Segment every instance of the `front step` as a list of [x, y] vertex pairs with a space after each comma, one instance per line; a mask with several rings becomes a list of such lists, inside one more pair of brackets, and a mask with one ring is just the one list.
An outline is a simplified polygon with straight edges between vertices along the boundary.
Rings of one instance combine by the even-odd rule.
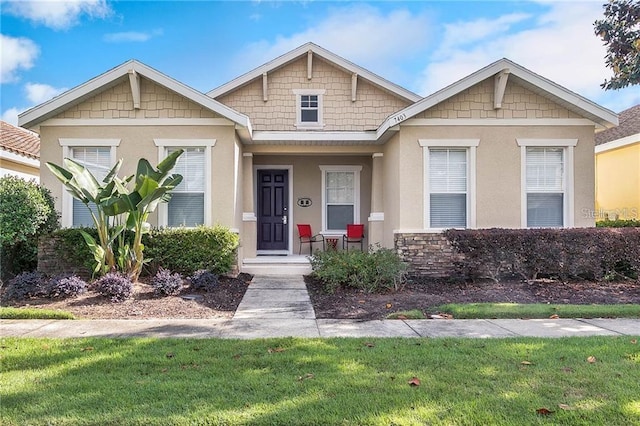
[[248, 273], [254, 275], [303, 275], [310, 274], [312, 270], [308, 257], [299, 255], [294, 255], [290, 256], [260, 256], [253, 258], [247, 258], [243, 259], [241, 267], [241, 272]]

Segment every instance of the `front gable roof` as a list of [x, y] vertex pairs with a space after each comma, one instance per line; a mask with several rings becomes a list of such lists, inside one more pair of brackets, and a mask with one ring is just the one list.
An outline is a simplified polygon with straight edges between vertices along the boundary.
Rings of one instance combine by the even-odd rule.
[[19, 123], [22, 127], [31, 128], [48, 119], [53, 117], [68, 108], [90, 98], [100, 92], [122, 82], [132, 74], [142, 76], [183, 96], [201, 106], [214, 112], [251, 131], [248, 117], [218, 102], [210, 97], [175, 80], [136, 60], [130, 60], [58, 96], [19, 115]]
[[550, 99], [567, 109], [592, 121], [600, 128], [609, 128], [618, 125], [618, 119], [615, 113], [513, 62], [507, 59], [503, 58], [444, 88], [426, 97], [391, 116], [377, 130], [379, 137], [389, 129], [411, 118], [485, 80], [497, 76], [501, 73], [514, 80], [519, 85], [535, 93]]
[[304, 56], [310, 54], [317, 55], [330, 63], [351, 74], [357, 74], [359, 78], [363, 78], [378, 87], [401, 98], [410, 102], [417, 102], [422, 97], [373, 73], [313, 43], [309, 42], [289, 52], [284, 54], [241, 76], [208, 92], [207, 95], [213, 98], [218, 98], [239, 88], [257, 79], [262, 77], [264, 73], [268, 73], [278, 69]]

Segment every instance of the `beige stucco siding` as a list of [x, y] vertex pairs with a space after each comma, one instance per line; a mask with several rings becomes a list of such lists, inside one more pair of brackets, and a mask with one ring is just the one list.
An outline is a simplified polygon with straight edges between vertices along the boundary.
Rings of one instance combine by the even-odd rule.
[[[385, 144], [383, 154], [383, 192], [384, 196], [383, 200], [384, 210], [384, 239], [382, 243], [384, 247], [393, 247], [393, 231], [399, 229], [400, 225], [400, 213], [401, 207], [400, 196], [401, 196], [399, 188], [401, 188], [400, 173], [401, 168], [400, 163], [400, 136], [398, 132]], [[415, 206], [419, 203], [413, 203], [413, 208], [420, 208]], [[417, 183], [421, 190], [422, 184]]]
[[144, 78], [140, 78], [140, 109], [134, 109], [132, 92], [128, 79], [124, 79], [116, 85], [103, 91], [91, 98], [60, 113], [56, 118], [93, 119], [134, 118], [216, 118], [221, 117], [209, 110], [182, 96]]
[[228, 94], [216, 99], [220, 102], [249, 116], [254, 129], [260, 131], [296, 131], [296, 96], [293, 89], [317, 89], [324, 90], [323, 101], [323, 119], [325, 131], [359, 131], [376, 129], [385, 118], [403, 108], [409, 106], [407, 102], [359, 78], [357, 84], [356, 101], [352, 103], [352, 75], [317, 57], [313, 58], [312, 79], [307, 79], [307, 58], [305, 57], [267, 74], [267, 101], [264, 101], [262, 77]]
[[[422, 229], [424, 225], [423, 197], [424, 185], [423, 148], [418, 145], [418, 139], [479, 139], [476, 162], [476, 228], [502, 227], [507, 228], [520, 228], [522, 221], [521, 147], [517, 143], [517, 139], [577, 139], [578, 143], [574, 150], [574, 172], [568, 182], [573, 181], [574, 212], [574, 225], [578, 227], [593, 226], [594, 222], [586, 213], [593, 209], [594, 197], [593, 126], [430, 126], [426, 127], [404, 126], [400, 130], [399, 159], [386, 167], [397, 163], [400, 170], [399, 199], [402, 203], [395, 229]], [[385, 208], [394, 211], [395, 199], [385, 199]], [[389, 215], [389, 220], [396, 221], [394, 215]], [[391, 161], [392, 157], [388, 155], [385, 161]], [[394, 150], [386, 149], [390, 154]]]
[[550, 100], [531, 91], [515, 83], [510, 79], [507, 84], [501, 108], [494, 109], [494, 84], [493, 79], [488, 79], [465, 90], [445, 101], [416, 116], [416, 118], [465, 119], [489, 118], [504, 119], [561, 118], [583, 118], [576, 114], [558, 105]]
[[[240, 156], [233, 126], [57, 126], [45, 126], [41, 126], [41, 182], [51, 190], [56, 200], [56, 209], [61, 212], [62, 186], [44, 165], [48, 161], [58, 164], [62, 164], [63, 150], [59, 142], [59, 138], [96, 139], [120, 139], [120, 144], [116, 150], [116, 158], [124, 160], [120, 176], [134, 174], [138, 158], [146, 158], [153, 164], [157, 164], [159, 156], [159, 149], [154, 143], [154, 139], [216, 139], [216, 144], [211, 150], [211, 174], [212, 222], [231, 227], [237, 227], [239, 220], [237, 203], [232, 202], [236, 199], [235, 191], [239, 189], [238, 165], [236, 159]], [[153, 214], [150, 221], [153, 225], [157, 224], [157, 214]]]

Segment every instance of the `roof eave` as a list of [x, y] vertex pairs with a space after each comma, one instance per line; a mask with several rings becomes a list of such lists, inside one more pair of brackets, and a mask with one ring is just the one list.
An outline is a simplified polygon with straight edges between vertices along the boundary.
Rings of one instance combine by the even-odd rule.
[[88, 98], [124, 77], [130, 72], [136, 72], [149, 79], [189, 99], [203, 107], [212, 111], [244, 127], [250, 127], [249, 117], [240, 113], [189, 87], [177, 81], [136, 60], [129, 60], [119, 66], [72, 89], [58, 96], [19, 115], [19, 127], [31, 128], [62, 111], [66, 107]]
[[510, 73], [577, 107], [596, 124], [605, 128], [618, 126], [618, 118], [617, 114], [545, 78], [538, 75], [507, 59], [503, 58], [448, 86], [434, 93], [388, 117], [378, 128], [378, 134], [383, 134], [390, 128], [397, 125], [471, 87], [495, 75], [504, 69], [509, 69]]
[[347, 71], [354, 73], [374, 84], [410, 102], [416, 102], [422, 98], [421, 96], [401, 87], [323, 48], [313, 43], [309, 42], [298, 47], [232, 80], [208, 92], [207, 95], [213, 98], [219, 97], [245, 85], [254, 80], [261, 77], [265, 72], [270, 72], [282, 67], [300, 57], [310, 51], [326, 60], [335, 64]]

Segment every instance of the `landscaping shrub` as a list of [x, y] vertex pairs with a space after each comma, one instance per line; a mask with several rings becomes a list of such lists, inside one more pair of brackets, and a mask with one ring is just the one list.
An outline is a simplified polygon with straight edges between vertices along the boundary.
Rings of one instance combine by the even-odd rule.
[[356, 250], [346, 251], [329, 250], [324, 252], [318, 251], [313, 254], [310, 259], [314, 276], [324, 283], [326, 291], [333, 292], [341, 286], [358, 288], [368, 292], [379, 292], [391, 289], [398, 289], [405, 280], [406, 266], [391, 249], [379, 248], [365, 252]]
[[196, 290], [203, 290], [208, 291], [216, 287], [219, 283], [218, 276], [215, 274], [207, 270], [197, 270], [190, 278], [191, 287]]
[[76, 275], [60, 275], [51, 279], [47, 287], [47, 292], [46, 296], [52, 298], [66, 298], [75, 297], [87, 291], [87, 286], [88, 286], [86, 282]]
[[34, 181], [29, 181], [13, 176], [5, 176], [0, 179], [0, 219], [1, 271], [2, 279], [7, 280], [22, 272], [33, 270], [37, 267], [37, 245], [38, 237], [52, 231], [58, 227], [58, 215], [54, 207], [54, 201], [49, 190]]
[[5, 294], [5, 297], [10, 300], [25, 300], [34, 297], [39, 297], [46, 294], [46, 279], [44, 275], [37, 271], [32, 271], [28, 272], [24, 272], [19, 274], [9, 281]]
[[224, 274], [230, 272], [236, 260], [236, 249], [238, 245], [238, 236], [225, 227], [219, 225], [212, 227], [201, 226], [193, 229], [175, 228], [167, 228], [155, 230], [150, 234], [146, 235], [144, 240], [146, 256], [152, 259], [152, 263], [156, 267], [162, 266], [187, 276], [192, 274], [196, 271], [204, 269], [211, 271], [216, 274]]
[[123, 302], [132, 295], [133, 289], [133, 283], [128, 277], [122, 274], [114, 272], [110, 272], [98, 279], [94, 284], [97, 291], [103, 296], [108, 298], [113, 302]]
[[632, 219], [619, 219], [611, 220], [607, 219], [607, 220], [596, 221], [596, 227], [608, 227], [612, 228], [629, 227], [640, 227], [640, 220]]
[[163, 296], [176, 295], [179, 293], [183, 283], [183, 277], [178, 273], [171, 273], [170, 270], [160, 267], [158, 271], [152, 279], [151, 284], [154, 289], [154, 293], [158, 296]]
[[591, 279], [596, 280], [618, 278], [638, 278], [640, 274], [640, 229], [634, 228], [605, 229], [601, 228], [578, 228], [576, 229], [495, 229], [473, 230], [449, 230], [444, 233], [457, 252], [462, 255], [455, 263], [457, 272], [464, 278], [470, 280], [485, 278], [497, 280], [506, 275], [516, 275], [526, 280], [533, 280], [539, 277], [550, 277], [562, 279]]

